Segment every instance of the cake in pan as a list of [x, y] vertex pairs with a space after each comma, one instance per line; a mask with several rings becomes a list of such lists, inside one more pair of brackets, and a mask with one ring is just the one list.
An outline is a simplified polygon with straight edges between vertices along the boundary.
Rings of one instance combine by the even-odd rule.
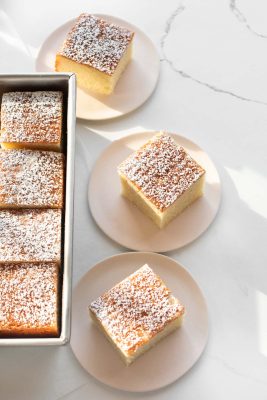
[[0, 210], [0, 263], [7, 262], [12, 262], [16, 263], [25, 262], [39, 262], [44, 261], [61, 263], [61, 210], [57, 209], [22, 209], [20, 210]]
[[69, 33], [61, 49], [56, 55], [55, 70], [63, 72], [72, 72], [76, 73], [78, 85], [96, 93], [108, 95], [112, 93], [122, 73], [125, 69], [131, 58], [132, 50], [132, 45], [134, 33], [117, 25], [109, 23], [106, 21], [93, 15], [84, 13], [79, 16], [75, 24]]
[[89, 311], [93, 320], [110, 341], [117, 350], [127, 365], [131, 364], [134, 360], [154, 345], [161, 339], [172, 332], [177, 328], [181, 326], [185, 310], [184, 306], [175, 298], [162, 280], [148, 265], [144, 265], [135, 272], [106, 292], [89, 305]]
[[156, 135], [119, 165], [118, 170], [121, 182], [122, 191], [122, 195], [131, 201], [161, 228], [165, 226], [173, 219], [203, 194], [204, 185], [205, 171], [185, 150], [183, 147], [178, 145], [171, 136], [164, 132], [160, 132]]
[[59, 266], [55, 263], [27, 263], [19, 264], [7, 263], [0, 265], [0, 337], [55, 337], [59, 335], [59, 272]]
[[1, 121], [0, 142], [2, 149], [27, 148], [32, 149], [60, 151], [62, 138], [62, 105], [63, 97], [62, 92], [54, 91], [34, 91], [32, 92], [9, 92], [3, 94], [1, 108]]
[[17, 150], [0, 150], [0, 208], [63, 208], [64, 184], [64, 154], [56, 152], [27, 150]]

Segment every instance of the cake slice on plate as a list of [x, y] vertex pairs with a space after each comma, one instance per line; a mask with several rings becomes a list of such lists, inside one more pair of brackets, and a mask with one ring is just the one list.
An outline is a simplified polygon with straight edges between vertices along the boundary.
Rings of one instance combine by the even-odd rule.
[[56, 55], [55, 70], [62, 72], [72, 72], [76, 73], [78, 85], [96, 93], [108, 95], [112, 93], [122, 73], [125, 69], [131, 58], [132, 50], [132, 45], [134, 33], [125, 28], [119, 26], [108, 22], [96, 16], [84, 13], [79, 16], [75, 24], [68, 34], [66, 39], [61, 49]]
[[171, 136], [164, 132], [159, 132], [140, 148], [129, 156], [126, 160], [121, 163], [118, 168], [122, 189], [122, 195], [131, 201], [146, 215], [152, 219], [158, 227], [162, 228], [166, 225], [203, 194], [204, 185], [205, 171], [187, 152], [182, 146], [179, 146]]
[[131, 364], [135, 359], [153, 346], [160, 340], [177, 328], [181, 326], [185, 310], [177, 298], [175, 298], [162, 280], [148, 265], [145, 265], [106, 292], [90, 304], [89, 309], [90, 314], [93, 320], [110, 341], [117, 350], [127, 365]]

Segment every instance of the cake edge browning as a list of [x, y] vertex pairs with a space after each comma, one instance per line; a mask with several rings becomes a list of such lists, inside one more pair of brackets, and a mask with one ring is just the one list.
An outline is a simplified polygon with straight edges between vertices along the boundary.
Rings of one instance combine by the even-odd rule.
[[59, 151], [62, 143], [62, 132], [63, 92], [54, 90], [36, 90], [34, 91], [11, 91], [3, 93], [1, 108], [1, 118], [0, 143], [3, 148], [27, 148]]
[[[19, 263], [7, 262], [0, 264], [0, 275], [1, 279], [0, 286], [0, 298], [2, 305], [0, 312], [0, 338], [39, 338], [43, 337], [48, 338], [60, 337], [60, 314], [61, 302], [60, 295], [61, 291], [60, 278], [61, 275], [59, 265], [53, 262], [39, 262]], [[18, 289], [18, 291], [14, 293], [14, 289]], [[3, 303], [6, 299], [7, 304]]]

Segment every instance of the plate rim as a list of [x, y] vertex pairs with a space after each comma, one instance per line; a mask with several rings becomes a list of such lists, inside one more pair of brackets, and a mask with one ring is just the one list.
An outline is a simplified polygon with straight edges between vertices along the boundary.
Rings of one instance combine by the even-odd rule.
[[[117, 258], [130, 257], [144, 257], [147, 255], [151, 257], [160, 258], [170, 263], [171, 268], [178, 268], [184, 272], [188, 277], [197, 287], [201, 295], [204, 307], [206, 322], [205, 333], [201, 350], [192, 365], [180, 375], [178, 377], [163, 385], [158, 386], [152, 389], [133, 390], [131, 389], [120, 388], [116, 386], [99, 379], [94, 373], [94, 375], [85, 368], [81, 363], [73, 349], [72, 344], [72, 334], [70, 338], [70, 348], [75, 358], [86, 373], [90, 375], [94, 379], [104, 385], [123, 392], [136, 393], [147, 393], [157, 391], [165, 388], [178, 381], [191, 370], [198, 363], [206, 349], [209, 341], [210, 333], [210, 314], [207, 300], [202, 288], [194, 277], [194, 275], [181, 263], [177, 260], [166, 255], [149, 251], [129, 251], [115, 254], [104, 258], [94, 264], [80, 277], [73, 287], [72, 300], [72, 311], [73, 309], [73, 305], [75, 293], [74, 293], [82, 283], [87, 274], [89, 274], [92, 270], [96, 270], [100, 265]], [[73, 319], [72, 318], [71, 327], [72, 328]]]
[[211, 221], [200, 234], [199, 234], [192, 239], [181, 245], [173, 247], [167, 248], [161, 248], [146, 250], [141, 249], [134, 246], [129, 246], [123, 242], [116, 239], [109, 235], [106, 229], [101, 226], [97, 221], [92, 211], [91, 203], [92, 191], [91, 189], [92, 185], [92, 177], [98, 165], [102, 160], [107, 152], [110, 151], [111, 146], [113, 146], [118, 143], [130, 140], [130, 141], [134, 138], [139, 135], [144, 135], [151, 134], [151, 136], [160, 131], [155, 131], [155, 130], [149, 131], [132, 133], [128, 135], [123, 136], [110, 142], [106, 148], [102, 151], [94, 163], [90, 172], [89, 180], [87, 188], [87, 199], [89, 210], [94, 222], [98, 227], [107, 237], [123, 247], [134, 251], [149, 252], [164, 253], [180, 249], [192, 243], [205, 233], [209, 228], [216, 217], [220, 209], [222, 198], [222, 190], [221, 179], [218, 171], [211, 157], [196, 143], [187, 137], [177, 133], [171, 132], [167, 132], [172, 136], [176, 137], [180, 137], [190, 143], [191, 143], [203, 152], [207, 157], [209, 161], [213, 166], [216, 172], [219, 186], [218, 203], [216, 210]]
[[[76, 110], [76, 118], [87, 121], [106, 121], [111, 120], [125, 116], [138, 109], [150, 98], [156, 89], [159, 81], [160, 71], [160, 54], [157, 48], [154, 43], [146, 33], [142, 29], [128, 21], [124, 19], [110, 14], [96, 13], [92, 13], [92, 15], [105, 19], [111, 18], [116, 20], [123, 25], [125, 22], [133, 31], [137, 31], [144, 36], [154, 52], [157, 57], [157, 76], [154, 85], [151, 89], [149, 93], [142, 101], [139, 105], [132, 108], [128, 111], [106, 117], [87, 117], [79, 114], [77, 105]], [[36, 56], [34, 64], [34, 68], [36, 72], [44, 72], [38, 68], [38, 64], [40, 59], [41, 54], [43, 53], [48, 41], [59, 31], [61, 31], [63, 27], [70, 25], [72, 22], [73, 24], [78, 17], [69, 19], [58, 26], [51, 32], [46, 36], [41, 45]], [[52, 69], [48, 72], [58, 73]]]

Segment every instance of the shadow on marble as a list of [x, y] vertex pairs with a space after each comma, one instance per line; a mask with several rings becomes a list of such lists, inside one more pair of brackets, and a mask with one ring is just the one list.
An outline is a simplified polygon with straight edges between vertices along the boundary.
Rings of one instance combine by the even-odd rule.
[[96, 225], [92, 218], [89, 207], [88, 200], [88, 185], [92, 168], [100, 153], [108, 146], [110, 142], [101, 136], [92, 132], [89, 132], [87, 128], [79, 124], [77, 128], [76, 141], [75, 187], [74, 196], [74, 260], [73, 269], [74, 283], [92, 266], [101, 259], [125, 250], [106, 236]]
[[[76, 360], [68, 346], [46, 346], [44, 347], [25, 347], [21, 348], [15, 347], [11, 347], [1, 348], [1, 364], [6, 359], [5, 367], [1, 367], [1, 399], [10, 400], [19, 399], [24, 400], [33, 400], [37, 399], [48, 400], [56, 399], [71, 391], [86, 381], [86, 374], [81, 371]], [[14, 376], [16, 376], [16, 380], [14, 382]]]
[[[182, 262], [183, 258], [188, 259], [185, 267], [190, 271], [203, 290], [206, 297], [210, 315], [210, 335], [207, 356], [233, 374], [263, 383], [265, 379], [263, 371], [267, 364], [266, 333], [267, 297], [266, 267], [264, 263], [266, 248], [264, 244], [255, 256], [255, 248], [250, 244], [255, 243], [256, 238], [263, 243], [266, 237], [267, 225], [266, 218], [253, 211], [249, 205], [240, 197], [235, 184], [225, 166], [218, 166], [223, 185], [223, 193], [229, 193], [224, 196], [217, 218], [204, 234], [192, 243], [181, 249], [166, 254], [169, 256], [178, 259]], [[262, 369], [254, 370], [251, 365], [262, 365]], [[220, 283], [214, 286], [220, 277]], [[195, 256], [201, 253], [201, 258]], [[246, 267], [251, 264], [251, 268]]]

